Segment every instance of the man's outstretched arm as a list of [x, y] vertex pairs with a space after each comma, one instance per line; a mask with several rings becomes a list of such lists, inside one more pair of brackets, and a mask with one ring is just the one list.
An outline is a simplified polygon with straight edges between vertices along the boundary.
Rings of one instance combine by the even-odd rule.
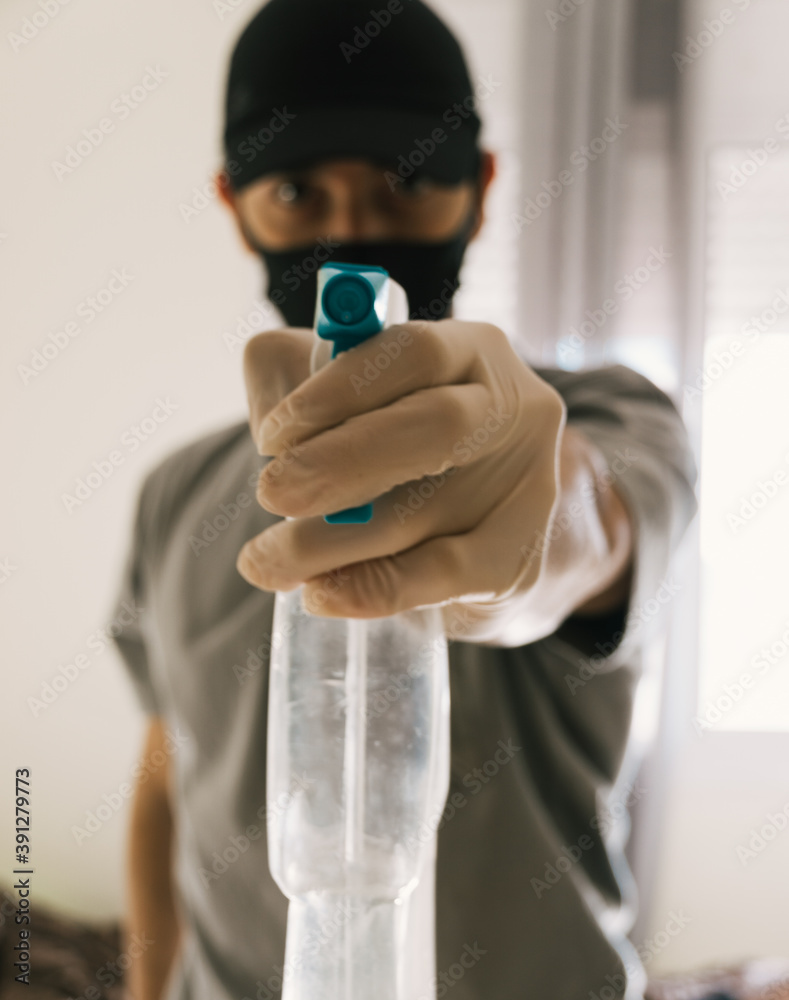
[[152, 770], [144, 770], [135, 790], [130, 827], [127, 866], [128, 917], [124, 931], [124, 951], [135, 957], [127, 972], [126, 991], [127, 1000], [161, 1000], [178, 949], [180, 937], [172, 885], [172, 857], [173, 823], [170, 799], [169, 756], [164, 747], [164, 725], [159, 717], [151, 717], [144, 750], [144, 760], [150, 760], [157, 750], [163, 750], [166, 764]]

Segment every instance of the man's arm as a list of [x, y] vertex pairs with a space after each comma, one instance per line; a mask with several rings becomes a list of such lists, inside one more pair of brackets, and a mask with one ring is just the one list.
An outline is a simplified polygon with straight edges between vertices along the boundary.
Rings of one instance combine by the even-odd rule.
[[164, 748], [164, 725], [160, 718], [152, 716], [144, 749], [144, 759], [149, 761], [156, 750], [163, 750], [166, 763], [150, 772], [144, 770], [147, 780], [138, 780], [132, 807], [127, 868], [127, 883], [129, 911], [124, 933], [124, 950], [128, 950], [136, 937], [139, 944], [130, 954], [136, 954], [141, 946], [143, 951], [131, 964], [127, 973], [126, 994], [129, 1000], [160, 1000], [175, 958], [180, 938], [171, 880], [173, 829], [170, 794], [169, 755]]

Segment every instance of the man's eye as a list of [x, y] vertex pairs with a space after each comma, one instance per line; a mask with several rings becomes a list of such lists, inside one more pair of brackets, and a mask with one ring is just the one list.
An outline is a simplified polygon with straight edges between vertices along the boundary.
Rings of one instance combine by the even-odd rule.
[[403, 179], [402, 183], [396, 186], [404, 195], [411, 197], [417, 197], [426, 195], [433, 189], [433, 183], [429, 178], [422, 176], [413, 176]]
[[280, 184], [275, 191], [275, 196], [278, 201], [286, 204], [290, 204], [294, 203], [303, 197], [306, 188], [305, 184], [294, 181], [288, 181]]

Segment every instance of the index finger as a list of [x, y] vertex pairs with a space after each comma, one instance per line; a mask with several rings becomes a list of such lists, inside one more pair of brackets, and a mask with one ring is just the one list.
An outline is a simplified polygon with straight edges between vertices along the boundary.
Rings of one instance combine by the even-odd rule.
[[497, 328], [484, 324], [447, 320], [432, 322], [418, 320], [389, 327], [355, 347], [343, 352], [286, 396], [268, 414], [260, 427], [260, 439], [269, 453], [275, 454], [286, 444], [298, 443], [340, 424], [352, 417], [385, 406], [410, 393], [435, 386], [485, 380], [479, 364], [479, 342], [471, 338], [471, 328], [486, 337], [488, 330], [505, 337]]
[[260, 439], [260, 426], [266, 415], [309, 376], [310, 356], [314, 336], [312, 330], [301, 328], [289, 328], [265, 331], [252, 337], [245, 346], [243, 357], [243, 369], [250, 416], [250, 430], [260, 455], [272, 455], [276, 453], [263, 449]]

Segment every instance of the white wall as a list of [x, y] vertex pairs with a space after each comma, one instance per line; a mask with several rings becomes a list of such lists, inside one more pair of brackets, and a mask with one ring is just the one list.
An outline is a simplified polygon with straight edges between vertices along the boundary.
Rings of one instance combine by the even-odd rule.
[[[221, 336], [254, 311], [261, 285], [260, 264], [242, 252], [230, 223], [214, 198], [188, 223], [180, 212], [217, 168], [226, 60], [234, 39], [259, 5], [246, 0], [215, 4], [210, 0], [113, 0], [71, 0], [49, 19], [36, 0], [5, 0], [0, 11], [3, 171], [0, 248], [4, 361], [0, 371], [4, 480], [0, 555], [14, 570], [0, 586], [4, 724], [0, 733], [0, 755], [6, 768], [29, 767], [33, 775], [33, 851], [36, 897], [91, 919], [121, 913], [128, 801], [81, 847], [71, 832], [127, 781], [140, 749], [144, 720], [113, 650], [98, 651], [90, 636], [107, 621], [128, 542], [133, 501], [141, 477], [169, 451], [203, 433], [246, 416], [240, 349], [228, 350]], [[466, 39], [476, 75], [494, 74], [502, 84], [482, 107], [493, 146], [511, 145], [512, 105], [516, 98], [514, 11], [512, 0], [492, 0], [484, 5], [446, 0], [437, 5]], [[492, 194], [491, 221], [472, 257], [459, 313], [480, 315], [480, 289], [494, 292], [484, 317], [511, 329], [516, 261], [498, 249], [515, 174], [505, 149], [502, 176]], [[115, 450], [123, 461], [85, 503], [68, 512], [61, 497]], [[57, 176], [52, 164], [107, 118], [114, 126], [73, 171]], [[71, 321], [79, 331], [34, 377], [17, 370]], [[129, 429], [153, 413], [158, 398], [170, 399], [176, 408], [145, 441], [127, 447]], [[144, 79], [149, 66], [164, 77], [123, 121], [112, 104]], [[134, 277], [90, 322], [82, 303], [105, 287], [115, 269]], [[57, 677], [64, 688], [52, 703], [34, 713], [29, 704]], [[0, 825], [0, 855], [11, 858], [12, 828], [6, 817]], [[81, 653], [84, 666], [68, 684], [62, 679]], [[250, 321], [256, 330], [278, 324], [273, 314]], [[27, 18], [30, 41], [17, 43]]]

